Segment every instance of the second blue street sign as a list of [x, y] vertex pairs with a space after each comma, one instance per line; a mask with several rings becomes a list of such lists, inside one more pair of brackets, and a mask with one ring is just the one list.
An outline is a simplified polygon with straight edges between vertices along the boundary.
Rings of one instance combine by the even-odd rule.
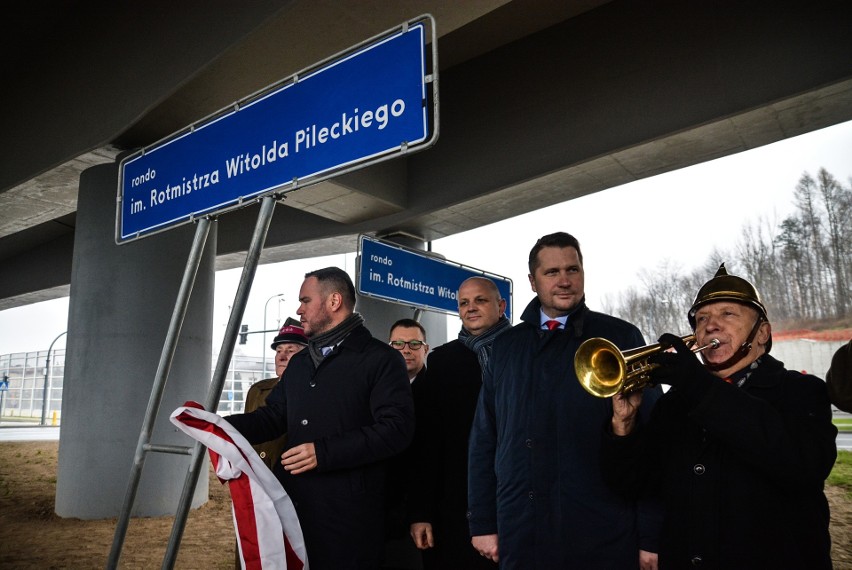
[[360, 261], [358, 266], [357, 287], [360, 294], [406, 305], [452, 314], [458, 314], [457, 293], [459, 285], [467, 278], [477, 276], [486, 277], [495, 282], [502, 297], [506, 302], [506, 316], [511, 322], [512, 310], [512, 281], [508, 278], [492, 274], [377, 239], [361, 235], [359, 242]]

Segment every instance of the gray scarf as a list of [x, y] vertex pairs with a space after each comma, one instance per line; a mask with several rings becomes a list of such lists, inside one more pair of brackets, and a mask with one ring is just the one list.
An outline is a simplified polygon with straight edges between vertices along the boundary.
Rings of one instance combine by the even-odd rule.
[[490, 358], [492, 344], [495, 338], [504, 331], [511, 328], [511, 324], [505, 316], [501, 316], [496, 324], [480, 334], [475, 336], [465, 329], [462, 328], [458, 336], [459, 340], [463, 343], [465, 347], [476, 353], [482, 371], [485, 372]]
[[311, 337], [308, 342], [308, 350], [316, 369], [325, 358], [321, 348], [328, 347], [336, 347], [341, 341], [357, 327], [363, 325], [363, 318], [359, 313], [353, 312], [351, 315], [335, 327], [323, 333]]

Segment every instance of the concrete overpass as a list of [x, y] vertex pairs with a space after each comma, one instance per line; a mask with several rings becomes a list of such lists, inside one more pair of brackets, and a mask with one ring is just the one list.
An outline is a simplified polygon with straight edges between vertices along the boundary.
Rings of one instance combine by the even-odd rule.
[[[850, 4], [839, 0], [683, 3], [678, 1], [530, 0], [426, 1], [389, 2], [360, 0], [330, 2], [265, 0], [243, 3], [190, 1], [171, 3], [66, 2], [49, 11], [37, 3], [11, 7], [2, 23], [4, 81], [0, 144], [4, 167], [0, 173], [0, 309], [68, 295], [80, 173], [91, 165], [111, 162], [120, 151], [148, 145], [252, 92], [413, 16], [428, 12], [437, 18], [441, 75], [442, 134], [435, 149], [290, 194], [273, 221], [263, 263], [354, 250], [356, 234], [404, 231], [431, 240], [624, 183], [773, 142], [852, 118], [852, 45], [847, 39]], [[219, 219], [216, 269], [241, 265], [257, 209], [249, 208]]]
[[[261, 260], [269, 262], [355, 251], [357, 234], [404, 234], [428, 241], [653, 175], [749, 149], [852, 119], [852, 4], [845, 0], [710, 0], [702, 3], [673, 0], [498, 0], [202, 1], [129, 3], [96, 0], [52, 6], [21, 3], [7, 10], [2, 25], [4, 84], [0, 109], [0, 268], [0, 309], [71, 294], [56, 512], [83, 518], [114, 516], [124, 491], [123, 464], [128, 466], [169, 318], [192, 236], [189, 226], [118, 247], [112, 243], [117, 154], [150, 144], [263, 87], [421, 13], [432, 13], [437, 20], [440, 73], [441, 134], [435, 148], [290, 193], [274, 215]], [[242, 265], [258, 212], [255, 205], [220, 217], [206, 247], [164, 405], [200, 397], [210, 380], [198, 363], [210, 363], [213, 271]], [[166, 513], [174, 504], [181, 471], [165, 465], [171, 458], [151, 467], [160, 477], [142, 484], [137, 514]], [[87, 500], [92, 479], [101, 482], [99, 503]], [[169, 424], [163, 420], [154, 435], [170, 436]]]

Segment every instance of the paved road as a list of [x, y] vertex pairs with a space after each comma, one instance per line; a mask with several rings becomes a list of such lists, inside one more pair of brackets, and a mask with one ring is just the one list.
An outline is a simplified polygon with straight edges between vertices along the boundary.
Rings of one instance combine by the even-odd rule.
[[35, 426], [0, 426], [0, 441], [39, 441], [58, 440], [60, 427], [56, 426]]

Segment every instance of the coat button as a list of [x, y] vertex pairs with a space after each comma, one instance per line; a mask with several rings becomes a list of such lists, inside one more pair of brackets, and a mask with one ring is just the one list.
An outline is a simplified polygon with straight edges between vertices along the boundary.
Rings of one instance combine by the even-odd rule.
[[306, 419], [302, 419], [301, 421], [301, 425], [306, 426], [304, 425], [308, 425], [308, 420]]
[[690, 561], [692, 566], [700, 566], [703, 564], [703, 560], [701, 556], [693, 556]]
[[533, 446], [533, 440], [531, 439], [526, 439], [525, 443], [528, 448], [532, 448]]
[[706, 469], [704, 465], [702, 464], [698, 464], [694, 465], [693, 470], [696, 475], [702, 475], [705, 473]]
[[528, 494], [529, 499], [533, 500], [535, 498], [534, 493], [535, 492], [530, 491]]
[[265, 459], [266, 455], [266, 453], [265, 451], [261, 451], [259, 455], [261, 459]]

